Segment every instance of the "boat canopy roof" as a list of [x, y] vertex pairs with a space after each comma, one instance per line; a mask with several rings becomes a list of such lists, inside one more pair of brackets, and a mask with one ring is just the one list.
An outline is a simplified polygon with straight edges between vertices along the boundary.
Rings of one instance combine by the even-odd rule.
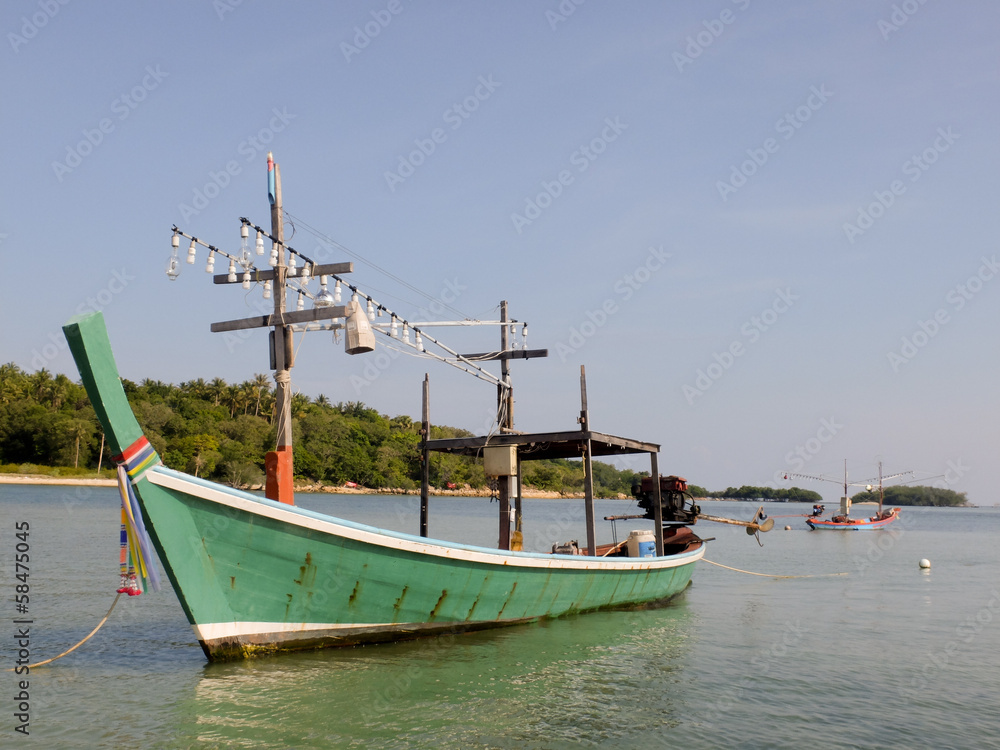
[[659, 452], [659, 444], [652, 443], [611, 435], [590, 430], [572, 430], [559, 432], [529, 433], [503, 433], [486, 436], [428, 440], [426, 446], [428, 450], [470, 456], [478, 455], [485, 447], [516, 446], [520, 460], [534, 460], [583, 457], [589, 440], [592, 456], [613, 456], [642, 453], [654, 454]]

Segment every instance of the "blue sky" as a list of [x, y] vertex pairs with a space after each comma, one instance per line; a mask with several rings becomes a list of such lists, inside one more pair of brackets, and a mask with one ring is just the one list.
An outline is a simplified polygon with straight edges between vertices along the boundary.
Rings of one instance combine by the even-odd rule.
[[[155, 4], [39, 1], [5, 3], [2, 12], [6, 189], [0, 212], [0, 251], [7, 267], [0, 360], [77, 376], [59, 329], [78, 309], [103, 308], [124, 377], [175, 382], [220, 376], [234, 382], [268, 370], [265, 333], [237, 340], [209, 332], [209, 323], [257, 314], [261, 291], [214, 286], [204, 271], [205, 251], [171, 283], [165, 273], [172, 224], [230, 252], [239, 250], [239, 216], [267, 226], [266, 152], [280, 162], [291, 246], [327, 261], [355, 260], [354, 283], [403, 317], [420, 320], [435, 299], [471, 319], [496, 319], [499, 300], [508, 299], [512, 317], [529, 323], [528, 347], [548, 347], [549, 359], [514, 363], [515, 427], [527, 431], [575, 428], [579, 404], [579, 367], [585, 364], [593, 428], [662, 444], [660, 468], [711, 488], [748, 483], [787, 486], [782, 471], [839, 476], [846, 458], [853, 478], [912, 469], [985, 505], [996, 502], [991, 466], [999, 442], [996, 325], [1000, 311], [998, 181], [998, 5], [986, 2], [653, 3], [493, 3], [392, 2], [296, 4], [225, 0]], [[347, 356], [326, 331], [299, 338], [294, 387], [336, 401], [361, 400], [387, 414], [420, 414], [420, 380], [430, 372], [433, 421], [481, 432], [489, 425], [495, 389], [445, 365], [410, 357]], [[433, 334], [462, 352], [496, 346], [496, 329], [434, 330]], [[837, 485], [796, 480], [833, 500]]]

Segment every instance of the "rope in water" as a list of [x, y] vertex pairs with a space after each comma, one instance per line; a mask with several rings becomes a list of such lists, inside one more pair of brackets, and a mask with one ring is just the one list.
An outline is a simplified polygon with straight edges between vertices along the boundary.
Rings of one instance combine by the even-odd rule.
[[703, 558], [702, 561], [720, 567], [737, 572], [759, 576], [785, 579], [806, 578], [818, 577], [841, 576], [849, 575], [847, 572], [822, 574], [802, 575], [781, 575], [752, 572], [728, 566]]
[[[32, 664], [27, 665], [28, 670], [51, 663], [71, 653], [97, 633], [100, 628], [105, 624], [122, 594], [120, 591], [116, 596], [110, 608], [104, 617], [94, 629], [83, 639], [75, 645], [53, 658]], [[14, 671], [14, 669], [9, 669], [5, 671]]]

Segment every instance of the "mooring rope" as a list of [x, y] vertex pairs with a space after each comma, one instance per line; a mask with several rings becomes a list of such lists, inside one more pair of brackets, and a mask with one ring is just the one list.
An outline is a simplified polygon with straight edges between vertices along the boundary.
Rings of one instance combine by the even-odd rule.
[[[105, 624], [122, 594], [120, 591], [116, 596], [111, 606], [105, 616], [91, 632], [82, 640], [70, 648], [55, 657], [36, 663], [27, 665], [28, 670], [51, 663], [71, 653], [97, 633], [100, 628]], [[5, 671], [16, 671], [12, 668]]]
[[847, 572], [822, 574], [800, 575], [781, 575], [752, 572], [728, 566], [703, 558], [702, 561], [720, 567], [737, 572], [759, 576], [785, 579], [806, 578], [818, 577], [841, 576], [849, 575]]

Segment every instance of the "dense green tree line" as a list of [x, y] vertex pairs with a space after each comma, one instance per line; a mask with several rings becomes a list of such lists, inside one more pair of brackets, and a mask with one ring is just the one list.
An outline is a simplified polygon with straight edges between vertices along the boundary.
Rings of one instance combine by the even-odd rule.
[[712, 493], [711, 497], [745, 500], [762, 500], [818, 503], [823, 501], [822, 496], [817, 492], [796, 487], [786, 489], [780, 488], [749, 486], [744, 485], [738, 488], [730, 487], [722, 492]]
[[[967, 504], [966, 493], [961, 493], [951, 490], [927, 486], [893, 486], [884, 488], [884, 504], [902, 506], [961, 506]], [[869, 492], [862, 492], [852, 497], [852, 502], [878, 502], [878, 493]]]
[[[274, 392], [269, 378], [261, 374], [244, 383], [230, 384], [219, 378], [208, 382], [201, 379], [174, 385], [146, 379], [139, 384], [124, 379], [123, 387], [143, 431], [168, 467], [239, 486], [263, 483], [264, 454], [274, 446]], [[418, 488], [420, 475], [419, 426], [406, 416], [388, 417], [358, 402], [332, 404], [324, 395], [313, 399], [297, 393], [292, 398], [294, 465], [298, 479], [338, 486], [349, 481], [371, 488]], [[81, 385], [43, 369], [29, 375], [13, 364], [0, 365], [0, 464], [13, 471], [26, 464], [59, 467], [97, 467], [102, 431]], [[583, 491], [583, 467], [579, 461], [553, 460], [523, 462], [524, 485], [559, 492]], [[480, 460], [435, 453], [431, 461], [431, 484], [443, 488], [450, 484], [480, 488], [488, 485]], [[628, 494], [636, 473], [596, 461], [593, 467], [596, 495]], [[431, 438], [462, 437], [471, 433], [453, 428], [432, 426]], [[102, 466], [110, 467], [110, 450], [106, 448]]]

